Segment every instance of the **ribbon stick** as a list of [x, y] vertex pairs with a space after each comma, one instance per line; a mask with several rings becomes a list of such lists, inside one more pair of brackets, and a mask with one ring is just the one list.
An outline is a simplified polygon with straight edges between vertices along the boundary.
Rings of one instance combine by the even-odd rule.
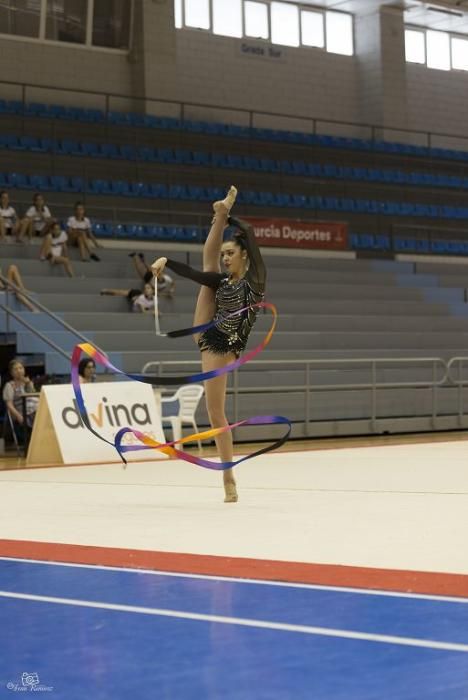
[[[189, 384], [207, 380], [233, 371], [250, 360], [262, 351], [270, 341], [276, 325], [277, 315], [276, 306], [267, 302], [260, 302], [229, 314], [227, 318], [237, 316], [250, 308], [267, 308], [272, 312], [273, 318], [271, 326], [262, 342], [252, 350], [222, 368], [190, 375], [171, 377], [150, 377], [140, 374], [127, 374], [115, 367], [106, 356], [89, 343], [82, 343], [75, 346], [72, 356], [71, 378], [79, 413], [84, 424], [94, 435], [116, 449], [125, 465], [127, 463], [123, 453], [131, 451], [155, 449], [174, 458], [182, 459], [201, 467], [216, 470], [224, 470], [235, 466], [243, 461], [278, 448], [288, 439], [291, 431], [291, 422], [283, 416], [258, 416], [240, 421], [236, 423], [194, 434], [174, 442], [160, 443], [141, 432], [128, 427], [120, 429], [112, 442], [103, 437], [92, 427], [84, 401], [79, 380], [78, 369], [81, 353], [86, 353], [97, 363], [116, 373], [131, 379], [155, 386], [162, 386], [178, 384]], [[238, 427], [250, 425], [270, 425], [273, 424], [283, 424], [287, 426], [286, 434], [275, 442], [236, 461], [218, 462], [204, 459], [178, 449], [173, 445], [199, 439], [212, 438]], [[216, 325], [214, 321], [194, 327], [161, 333], [156, 314], [155, 319], [157, 334], [175, 338], [200, 333]], [[123, 445], [124, 436], [130, 432], [140, 441], [140, 445]]]

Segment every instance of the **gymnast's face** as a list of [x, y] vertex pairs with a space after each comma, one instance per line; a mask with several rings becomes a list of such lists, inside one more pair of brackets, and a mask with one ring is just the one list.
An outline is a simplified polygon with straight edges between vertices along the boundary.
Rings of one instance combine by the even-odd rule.
[[247, 258], [247, 253], [237, 244], [233, 241], [226, 241], [223, 245], [221, 251], [221, 257], [223, 265], [230, 276], [235, 278], [243, 276], [245, 273]]

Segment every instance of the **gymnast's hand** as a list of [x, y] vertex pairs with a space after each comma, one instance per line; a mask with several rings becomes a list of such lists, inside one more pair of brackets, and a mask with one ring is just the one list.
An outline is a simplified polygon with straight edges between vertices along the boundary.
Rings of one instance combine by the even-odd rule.
[[154, 261], [151, 266], [151, 269], [155, 277], [160, 278], [164, 270], [165, 266], [167, 262], [167, 258], [165, 257], [161, 257]]

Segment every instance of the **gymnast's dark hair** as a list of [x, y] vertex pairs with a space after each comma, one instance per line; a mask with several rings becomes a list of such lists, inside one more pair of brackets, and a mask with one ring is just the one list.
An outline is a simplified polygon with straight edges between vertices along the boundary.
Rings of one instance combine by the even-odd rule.
[[227, 241], [231, 241], [243, 250], [247, 251], [247, 247], [246, 243], [245, 236], [242, 231], [238, 230], [233, 233], [231, 237], [227, 239]]

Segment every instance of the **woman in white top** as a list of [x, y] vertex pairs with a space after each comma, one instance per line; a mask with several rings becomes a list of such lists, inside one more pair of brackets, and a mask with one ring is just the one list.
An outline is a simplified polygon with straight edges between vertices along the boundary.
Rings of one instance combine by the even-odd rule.
[[132, 310], [135, 312], [140, 312], [145, 313], [153, 311], [155, 303], [154, 300], [154, 291], [152, 285], [148, 283], [145, 283], [143, 293], [136, 297], [133, 302], [133, 306]]
[[62, 264], [64, 268], [69, 276], [73, 278], [74, 274], [67, 252], [67, 241], [68, 237], [65, 231], [62, 231], [59, 223], [55, 222], [52, 226], [49, 234], [47, 234], [41, 247], [40, 258], [42, 260], [49, 260], [52, 265]]
[[100, 245], [92, 232], [91, 223], [88, 217], [86, 217], [85, 206], [80, 202], [75, 203], [75, 211], [74, 216], [69, 217], [67, 224], [67, 231], [70, 244], [76, 245], [79, 249], [81, 261], [87, 262], [90, 258], [95, 261], [100, 261], [100, 258], [92, 250], [91, 241], [95, 247], [100, 247]]
[[4, 241], [6, 235], [17, 235], [18, 233], [19, 226], [15, 209], [11, 205], [9, 199], [9, 195], [5, 190], [0, 193], [0, 241]]
[[[23, 396], [35, 392], [35, 388], [31, 380], [27, 377], [23, 363], [16, 359], [9, 362], [9, 372], [12, 379], [5, 384], [3, 391], [3, 398], [7, 409], [15, 424], [28, 428], [32, 427], [37, 407], [37, 397], [26, 400], [26, 404], [23, 408]], [[26, 426], [24, 419], [24, 411], [26, 414]]]
[[33, 204], [26, 212], [25, 217], [22, 221], [18, 238], [21, 242], [26, 235], [31, 240], [33, 236], [42, 236], [48, 233], [52, 220], [51, 212], [45, 203], [44, 197], [40, 194], [36, 193], [33, 198]]

